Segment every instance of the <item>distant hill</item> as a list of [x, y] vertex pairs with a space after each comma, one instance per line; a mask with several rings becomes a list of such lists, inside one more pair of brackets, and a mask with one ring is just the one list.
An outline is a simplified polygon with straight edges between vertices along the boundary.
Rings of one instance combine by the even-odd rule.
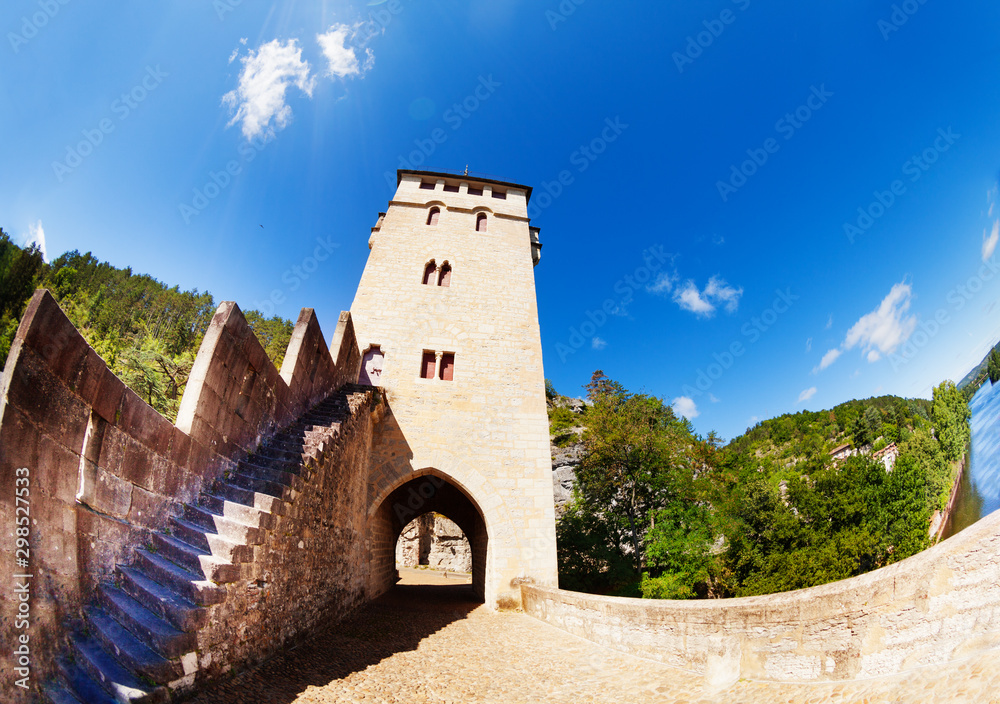
[[973, 394], [980, 388], [982, 384], [988, 377], [987, 372], [988, 360], [990, 355], [994, 349], [1000, 349], [1000, 340], [984, 355], [984, 357], [981, 362], [968, 373], [957, 385], [960, 390], [966, 391], [967, 397]]

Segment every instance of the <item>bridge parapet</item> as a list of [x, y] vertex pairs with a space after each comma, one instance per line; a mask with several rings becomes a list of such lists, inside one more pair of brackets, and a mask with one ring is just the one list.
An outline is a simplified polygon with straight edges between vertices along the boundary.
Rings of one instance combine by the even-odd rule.
[[724, 688], [740, 678], [789, 682], [866, 679], [901, 673], [918, 667], [949, 662], [1000, 646], [1000, 514], [999, 510], [951, 538], [906, 560], [858, 577], [798, 591], [747, 598], [697, 601], [666, 601], [597, 596], [525, 584], [521, 585], [524, 612], [563, 630], [614, 649], [701, 674], [713, 685]]

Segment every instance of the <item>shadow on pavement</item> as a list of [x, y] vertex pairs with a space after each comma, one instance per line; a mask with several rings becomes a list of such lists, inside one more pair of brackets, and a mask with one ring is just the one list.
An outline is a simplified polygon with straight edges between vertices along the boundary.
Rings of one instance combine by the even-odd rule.
[[[260, 702], [283, 704], [291, 703], [310, 686], [321, 687], [360, 671], [397, 653], [416, 649], [422, 640], [452, 623], [466, 618], [471, 611], [481, 605], [469, 584], [412, 584], [402, 583], [346, 620], [322, 629], [297, 645], [280, 653], [256, 667], [229, 679], [218, 681], [184, 700], [190, 704], [206, 704]], [[420, 581], [407, 578], [404, 582]]]

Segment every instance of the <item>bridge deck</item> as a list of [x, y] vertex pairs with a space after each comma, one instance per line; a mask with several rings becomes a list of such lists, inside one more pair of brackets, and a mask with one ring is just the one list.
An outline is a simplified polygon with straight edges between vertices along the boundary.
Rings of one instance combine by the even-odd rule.
[[619, 702], [687, 702], [691, 704], [737, 704], [882, 702], [924, 704], [1000, 703], [1000, 651], [991, 651], [960, 662], [874, 681], [813, 684], [776, 684], [742, 681], [722, 692], [706, 693], [700, 678], [687, 672], [615, 652], [565, 633], [520, 613], [494, 613], [472, 600], [472, 589], [455, 576], [444, 578], [438, 573], [407, 569], [398, 587], [348, 621], [258, 667], [198, 695], [197, 704], [264, 702], [275, 704], [323, 704], [365, 702], [412, 704], [427, 702], [488, 703], [552, 702], [572, 704]]

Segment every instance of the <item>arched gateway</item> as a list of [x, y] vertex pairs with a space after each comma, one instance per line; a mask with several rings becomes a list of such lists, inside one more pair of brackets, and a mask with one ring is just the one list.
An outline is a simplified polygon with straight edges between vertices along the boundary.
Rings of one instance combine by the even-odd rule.
[[[555, 586], [557, 574], [549, 440], [533, 268], [538, 263], [541, 245], [526, 213], [532, 189], [504, 182], [428, 172], [400, 171], [397, 192], [371, 233], [369, 257], [351, 311], [360, 348], [378, 345], [384, 359], [379, 384], [384, 390], [390, 412], [373, 441], [368, 510], [369, 597], [385, 592], [395, 581], [394, 550], [396, 539], [409, 521], [427, 511], [439, 512], [456, 522], [468, 536], [473, 553], [474, 588], [491, 607], [519, 604], [522, 581]], [[448, 285], [424, 285], [429, 261], [448, 263]], [[490, 225], [484, 232], [477, 216], [488, 209]]]

